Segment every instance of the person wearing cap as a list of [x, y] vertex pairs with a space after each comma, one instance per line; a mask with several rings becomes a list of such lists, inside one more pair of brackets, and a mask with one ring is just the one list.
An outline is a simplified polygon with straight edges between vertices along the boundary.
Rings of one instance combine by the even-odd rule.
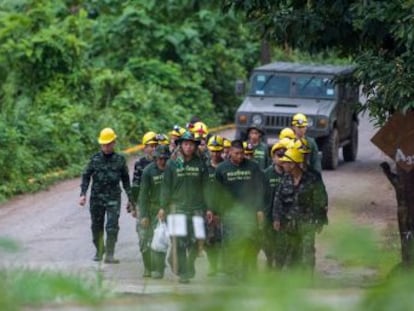
[[273, 230], [285, 232], [286, 236], [286, 249], [284, 266], [288, 267], [303, 268], [312, 274], [315, 264], [315, 234], [321, 231], [323, 226], [327, 224], [327, 212], [328, 200], [325, 187], [319, 174], [311, 170], [305, 171], [301, 169], [301, 164], [304, 160], [304, 155], [297, 149], [293, 147], [286, 150], [283, 156], [280, 160], [285, 174], [282, 179], [281, 185], [275, 193], [274, 197], [272, 214], [273, 218]]
[[[134, 205], [134, 201], [132, 196], [128, 168], [125, 158], [114, 150], [117, 136], [112, 128], [104, 128], [100, 133], [98, 140], [101, 148], [100, 152], [93, 155], [83, 172], [81, 183], [81, 190], [79, 204], [84, 207], [86, 200], [86, 194], [92, 179], [90, 198], [90, 208], [92, 239], [96, 252], [93, 261], [101, 261], [105, 252], [105, 258], [104, 262], [110, 264], [119, 263], [119, 260], [114, 258], [114, 252], [119, 230], [119, 222], [121, 199], [121, 190], [120, 183], [122, 183], [123, 188], [127, 195], [129, 200], [128, 206], [132, 209]], [[106, 230], [106, 245], [104, 245], [104, 227]]]
[[251, 143], [245, 141], [243, 144], [244, 155], [246, 159], [253, 160], [254, 158], [255, 149]]
[[153, 237], [154, 229], [158, 222], [166, 222], [166, 215], [165, 211], [161, 206], [161, 187], [167, 160], [170, 156], [169, 145], [158, 145], [153, 154], [153, 162], [146, 166], [142, 173], [139, 200], [139, 213], [140, 217], [139, 236], [139, 246], [143, 261], [144, 267], [143, 277], [163, 278], [164, 274], [166, 252], [155, 251], [151, 249], [151, 242]]
[[216, 169], [216, 178], [219, 184], [220, 212], [223, 225], [223, 259], [224, 271], [228, 274], [231, 279], [237, 280], [245, 277], [248, 272], [255, 272], [257, 263], [258, 243], [260, 239], [259, 232], [264, 219], [263, 207], [264, 199], [264, 176], [257, 163], [244, 157], [243, 141], [235, 140], [231, 143], [230, 158], [222, 162]]
[[225, 138], [224, 137], [223, 143], [223, 147], [222, 158], [225, 160], [229, 158], [229, 153], [231, 146], [231, 141], [229, 139]]
[[288, 139], [294, 140], [296, 139], [296, 135], [293, 129], [289, 127], [286, 127], [281, 130], [279, 134], [279, 140], [281, 140], [285, 138], [290, 138]]
[[294, 145], [291, 139], [285, 137], [273, 145], [271, 149], [271, 155], [273, 163], [264, 171], [265, 179], [265, 217], [264, 232], [263, 251], [266, 257], [267, 265], [270, 268], [274, 266], [279, 269], [283, 266], [284, 250], [285, 243], [284, 242], [285, 238], [282, 232], [275, 232], [272, 226], [273, 220], [272, 216], [273, 200], [275, 193], [281, 184], [282, 178], [284, 174], [280, 158], [281, 159], [287, 149]]
[[138, 200], [142, 173], [145, 167], [150, 164], [153, 160], [153, 152], [158, 144], [157, 135], [154, 131], [149, 131], [144, 134], [142, 138], [142, 144], [144, 147], [143, 151], [144, 155], [137, 160], [134, 164], [134, 171], [132, 179], [132, 191], [136, 203]]
[[182, 214], [186, 216], [187, 236], [183, 237], [176, 237], [177, 246], [176, 251], [178, 268], [176, 272], [178, 273], [180, 283], [188, 283], [190, 279], [195, 276], [195, 260], [199, 252], [199, 242], [196, 238], [193, 228], [192, 217], [197, 216], [204, 217], [206, 206], [204, 198], [204, 188], [208, 178], [208, 173], [206, 164], [197, 154], [197, 149], [199, 142], [190, 131], [186, 131], [177, 142], [180, 149], [180, 156], [175, 159], [171, 159], [167, 162], [161, 192], [161, 205], [167, 213]]
[[195, 123], [194, 123], [192, 129], [191, 127], [191, 132], [192, 132], [195, 138], [195, 139], [199, 141], [198, 150], [199, 155], [203, 160], [208, 161], [209, 157], [209, 154], [207, 146], [207, 142], [209, 137], [209, 133], [208, 128], [205, 123], [204, 123], [200, 121]]
[[252, 145], [254, 149], [253, 159], [259, 164], [259, 168], [264, 171], [270, 163], [268, 145], [261, 141], [265, 133], [262, 127], [254, 124], [247, 128], [248, 143]]
[[309, 147], [310, 151], [306, 158], [307, 167], [310, 169], [315, 171], [321, 174], [322, 170], [321, 159], [319, 153], [318, 147], [316, 141], [310, 136], [306, 135], [308, 124], [308, 120], [306, 116], [302, 113], [298, 113], [293, 116], [291, 126], [296, 135], [296, 139], [300, 140], [305, 139]]
[[169, 132], [169, 137], [170, 141], [169, 148], [171, 153], [173, 153], [177, 146], [176, 142], [186, 130], [183, 128], [177, 125], [174, 125], [173, 129]]
[[207, 162], [207, 166], [209, 177], [205, 189], [205, 198], [207, 207], [206, 216], [206, 229], [207, 235], [205, 243], [205, 249], [209, 264], [208, 276], [215, 276], [221, 267], [220, 266], [221, 247], [222, 235], [221, 220], [220, 222], [218, 207], [220, 204], [220, 199], [218, 193], [218, 185], [215, 176], [216, 168], [223, 160], [222, 156], [223, 148], [223, 137], [215, 135], [208, 140], [207, 147], [210, 154]]

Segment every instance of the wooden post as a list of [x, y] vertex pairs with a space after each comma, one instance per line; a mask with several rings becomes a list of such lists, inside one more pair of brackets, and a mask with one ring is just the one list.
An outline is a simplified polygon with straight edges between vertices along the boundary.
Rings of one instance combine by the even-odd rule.
[[388, 163], [384, 162], [380, 165], [382, 168], [384, 173], [393, 186], [396, 194], [397, 203], [398, 207], [397, 212], [399, 231], [401, 246], [401, 256], [402, 260], [401, 265], [406, 268], [414, 268], [414, 170], [408, 172], [397, 166], [397, 173], [392, 172]]

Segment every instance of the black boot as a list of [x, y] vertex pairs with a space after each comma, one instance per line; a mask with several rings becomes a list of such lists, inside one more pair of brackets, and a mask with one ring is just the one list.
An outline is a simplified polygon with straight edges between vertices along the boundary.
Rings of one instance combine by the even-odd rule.
[[103, 255], [105, 251], [104, 241], [103, 237], [104, 233], [102, 232], [93, 232], [93, 244], [95, 245], [96, 251], [95, 255], [93, 258], [94, 261], [101, 261], [103, 257]]
[[143, 277], [150, 277], [151, 275], [151, 269], [152, 271], [151, 264], [151, 251], [149, 250], [145, 250], [147, 251], [141, 252], [142, 256], [143, 263], [144, 267], [144, 270]]
[[107, 237], [106, 246], [106, 253], [104, 262], [110, 264], [117, 264], [120, 262], [119, 260], [114, 258], [114, 254], [116, 239], [109, 237]]

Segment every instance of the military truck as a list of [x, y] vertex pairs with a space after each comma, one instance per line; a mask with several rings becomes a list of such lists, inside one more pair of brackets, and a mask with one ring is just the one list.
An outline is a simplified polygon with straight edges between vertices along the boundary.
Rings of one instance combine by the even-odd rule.
[[[337, 169], [339, 151], [341, 147], [344, 161], [356, 161], [358, 146], [358, 114], [356, 108], [359, 101], [359, 87], [352, 77], [354, 66], [317, 65], [281, 62], [275, 62], [254, 69], [251, 75], [247, 94], [244, 100], [237, 110], [235, 117], [236, 131], [236, 138], [246, 139], [246, 129], [253, 124], [261, 126], [266, 134], [266, 140], [270, 144], [276, 140], [281, 129], [291, 126], [291, 120], [294, 114], [303, 113], [307, 116], [309, 125], [307, 135], [314, 137], [322, 154], [322, 168], [327, 169]], [[245, 93], [244, 83], [237, 82], [236, 89], [237, 94]]]

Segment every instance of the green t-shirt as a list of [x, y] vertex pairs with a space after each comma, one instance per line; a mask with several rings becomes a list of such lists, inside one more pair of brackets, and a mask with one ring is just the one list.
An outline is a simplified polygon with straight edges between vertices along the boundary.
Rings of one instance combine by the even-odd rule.
[[172, 212], [170, 208], [174, 208], [174, 212], [184, 213], [191, 215], [196, 210], [200, 210], [205, 211], [206, 207], [204, 197], [204, 187], [208, 178], [207, 166], [199, 157], [195, 156], [192, 159], [186, 162], [180, 157], [176, 159], [170, 159], [167, 163], [166, 169], [164, 175], [164, 179], [161, 190], [161, 205], [166, 208], [168, 212]]
[[144, 168], [141, 178], [139, 198], [139, 208], [141, 217], [148, 217], [152, 220], [156, 214], [161, 207], [161, 188], [164, 176], [164, 171], [158, 168], [155, 162], [153, 162]]

